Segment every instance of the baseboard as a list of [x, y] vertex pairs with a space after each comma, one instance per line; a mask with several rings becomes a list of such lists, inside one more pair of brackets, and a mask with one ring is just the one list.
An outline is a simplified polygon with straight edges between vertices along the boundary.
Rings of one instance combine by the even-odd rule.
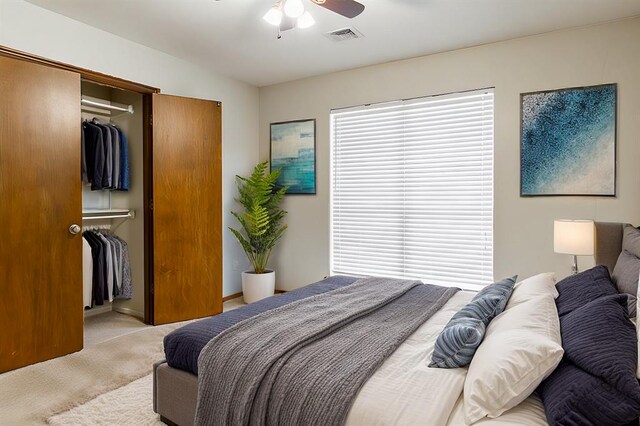
[[133, 316], [140, 319], [144, 319], [144, 314], [141, 312], [129, 308], [123, 307], [118, 307], [114, 306], [112, 310], [117, 312], [131, 316]]
[[[243, 295], [243, 293], [241, 292], [237, 292], [239, 293], [236, 293], [223, 297], [223, 303], [228, 301], [231, 300], [242, 297]], [[284, 290], [280, 290], [276, 289], [275, 292], [276, 294], [285, 293], [288, 291]]]
[[223, 303], [243, 296], [243, 293], [241, 292], [237, 292], [239, 293], [236, 293], [223, 297]]
[[108, 302], [103, 305], [98, 306], [94, 306], [93, 308], [84, 311], [84, 318], [90, 317], [112, 311], [115, 311], [124, 314], [142, 319], [144, 318], [144, 314], [136, 310], [124, 307], [114, 306], [112, 302]]
[[84, 310], [84, 317], [86, 318], [112, 311], [113, 310], [112, 303], [108, 302], [103, 305], [95, 306], [90, 309], [86, 310]]

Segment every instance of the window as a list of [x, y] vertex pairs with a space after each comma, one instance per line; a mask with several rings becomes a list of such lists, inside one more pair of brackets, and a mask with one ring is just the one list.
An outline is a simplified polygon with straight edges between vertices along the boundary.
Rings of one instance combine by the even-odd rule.
[[332, 155], [331, 162], [331, 274], [368, 275], [420, 279], [427, 283], [471, 289], [476, 289], [493, 282], [493, 124], [494, 120], [493, 89], [482, 90], [335, 110], [331, 112]]

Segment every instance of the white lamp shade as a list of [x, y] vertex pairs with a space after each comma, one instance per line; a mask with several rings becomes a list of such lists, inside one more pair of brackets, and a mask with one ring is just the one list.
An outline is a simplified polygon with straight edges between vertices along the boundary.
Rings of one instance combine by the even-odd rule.
[[315, 21], [314, 19], [308, 11], [305, 11], [303, 15], [297, 20], [297, 27], [302, 29], [310, 27], [314, 25]]
[[263, 17], [263, 19], [270, 24], [275, 26], [279, 26], [282, 20], [282, 12], [277, 6], [273, 6]]
[[594, 255], [594, 223], [590, 220], [554, 220], [554, 250], [556, 253], [576, 255]]
[[304, 11], [304, 6], [301, 0], [287, 0], [284, 4], [284, 13], [288, 16], [292, 18], [298, 18], [303, 15]]

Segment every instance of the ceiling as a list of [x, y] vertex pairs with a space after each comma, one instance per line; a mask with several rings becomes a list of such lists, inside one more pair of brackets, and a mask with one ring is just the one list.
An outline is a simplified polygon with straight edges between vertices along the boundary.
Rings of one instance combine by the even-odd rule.
[[[32, 3], [98, 28], [257, 86], [263, 86], [316, 75], [504, 40], [566, 28], [640, 15], [640, 0], [358, 0], [367, 7], [361, 15], [351, 21], [305, 0], [305, 6], [316, 19], [316, 25], [305, 30], [296, 29], [283, 33], [282, 39], [276, 40], [276, 29], [261, 19], [274, 0], [27, 0]], [[352, 25], [362, 33], [364, 38], [337, 43], [325, 38], [324, 33]]]

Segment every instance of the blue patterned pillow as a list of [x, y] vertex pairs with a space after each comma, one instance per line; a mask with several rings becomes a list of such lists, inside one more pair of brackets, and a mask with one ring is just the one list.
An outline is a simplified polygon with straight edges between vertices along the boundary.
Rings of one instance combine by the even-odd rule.
[[428, 367], [443, 368], [456, 368], [468, 365], [471, 361], [484, 336], [486, 327], [481, 320], [474, 318], [457, 318], [450, 321], [438, 337], [435, 346], [432, 361]]
[[484, 336], [486, 328], [490, 322], [494, 318], [504, 310], [513, 290], [517, 276], [494, 283], [484, 288], [471, 301], [455, 314], [437, 338], [432, 359], [428, 367], [443, 368], [457, 368], [469, 365]]
[[510, 278], [505, 279], [485, 287], [473, 298], [471, 303], [467, 306], [475, 304], [480, 315], [486, 326], [490, 323], [489, 322], [504, 310], [513, 291], [515, 283], [517, 279], [517, 275]]

